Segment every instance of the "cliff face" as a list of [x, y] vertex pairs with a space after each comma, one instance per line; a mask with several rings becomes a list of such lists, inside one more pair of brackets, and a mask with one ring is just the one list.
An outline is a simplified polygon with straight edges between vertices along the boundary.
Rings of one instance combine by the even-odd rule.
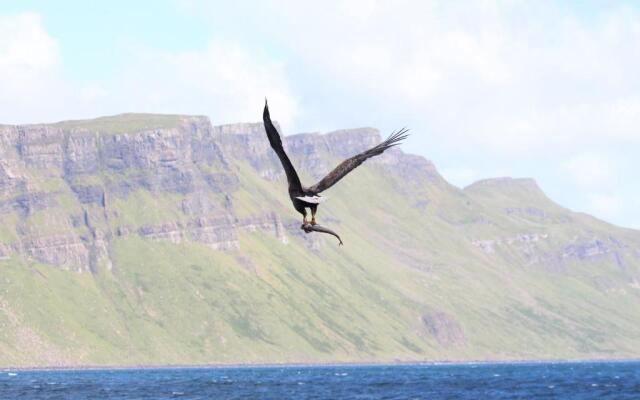
[[[111, 125], [122, 118], [124, 125], [128, 119], [143, 120], [143, 115], [125, 115], [100, 119], [98, 124], [63, 123], [47, 125], [4, 126], [0, 131], [2, 164], [0, 168], [1, 209], [8, 237], [0, 249], [2, 257], [23, 256], [30, 260], [78, 271], [94, 270], [100, 261], [111, 265], [106, 247], [113, 238], [133, 234], [151, 240], [166, 240], [176, 243], [191, 241], [204, 244], [215, 250], [241, 249], [238, 231], [255, 232], [259, 230], [271, 233], [283, 243], [287, 243], [287, 235], [298, 234], [295, 224], [286, 229], [279, 214], [267, 208], [241, 218], [234, 208], [233, 195], [239, 188], [239, 175], [232, 165], [247, 162], [256, 174], [269, 181], [279, 181], [285, 174], [266, 140], [262, 124], [238, 124], [212, 127], [206, 117], [166, 117], [158, 124], [149, 116], [148, 126], [138, 127], [136, 131], [119, 131]], [[340, 160], [380, 143], [380, 134], [373, 128], [337, 131], [326, 134], [302, 134], [285, 137], [285, 145], [291, 156], [300, 159], [299, 168], [314, 178], [320, 178]], [[411, 178], [415, 174], [421, 174], [435, 181], [442, 181], [433, 164], [423, 158], [393, 150], [370, 163], [381, 165], [401, 177]], [[173, 218], [143, 217], [131, 224], [129, 220], [138, 218], [138, 210], [121, 209], [138, 190], [153, 196], [180, 196], [180, 205]], [[141, 205], [151, 209], [153, 204]]]
[[[100, 261], [108, 261], [108, 243], [115, 237], [135, 234], [148, 239], [167, 240], [177, 243], [186, 240], [202, 243], [214, 249], [222, 250], [239, 248], [237, 229], [263, 229], [274, 233], [284, 240], [282, 224], [276, 214], [267, 212], [253, 221], [239, 220], [235, 214], [230, 197], [238, 186], [238, 176], [229, 169], [229, 156], [256, 160], [256, 168], [261, 166], [257, 153], [266, 160], [267, 152], [263, 145], [255, 146], [257, 134], [250, 125], [212, 128], [207, 118], [199, 117], [176, 117], [156, 127], [153, 120], [139, 131], [129, 132], [110, 131], [111, 127], [58, 124], [5, 127], [0, 131], [3, 164], [0, 170], [3, 218], [16, 220], [15, 226], [6, 223], [9, 239], [3, 242], [3, 256], [20, 255], [34, 261], [79, 271], [93, 270]], [[144, 191], [153, 196], [166, 194], [180, 197], [180, 215], [175, 218], [139, 217], [137, 210], [122, 210], [119, 205], [126, 205], [135, 192]], [[39, 216], [43, 223], [28, 223]], [[214, 137], [226, 139], [218, 141]]]
[[[447, 183], [429, 160], [394, 149], [371, 160], [327, 193], [331, 200], [320, 208], [319, 220], [342, 234], [347, 247], [338, 250], [330, 239], [300, 231], [299, 218], [288, 202], [283, 171], [265, 136], [262, 124], [237, 124], [213, 127], [205, 117], [130, 114], [44, 125], [0, 126], [0, 266], [6, 273], [0, 288], [0, 363], [25, 365], [66, 364], [249, 362], [356, 360], [575, 357], [637, 357], [640, 344], [640, 234], [564, 209], [547, 198], [534, 181], [505, 178], [481, 181], [461, 191]], [[342, 160], [381, 141], [376, 129], [361, 129], [285, 136], [284, 144], [306, 183], [313, 183]]]

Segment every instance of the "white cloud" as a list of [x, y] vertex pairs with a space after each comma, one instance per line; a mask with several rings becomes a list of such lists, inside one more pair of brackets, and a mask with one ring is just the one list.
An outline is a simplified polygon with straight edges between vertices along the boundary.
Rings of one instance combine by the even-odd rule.
[[453, 167], [449, 168], [441, 168], [440, 172], [445, 179], [451, 183], [457, 186], [462, 188], [484, 177], [475, 169], [462, 167]]
[[390, 104], [412, 111], [437, 139], [471, 151], [482, 149], [500, 156], [547, 154], [549, 147], [565, 147], [579, 141], [585, 144], [596, 144], [607, 138], [639, 144], [640, 94], [636, 91], [640, 82], [636, 71], [640, 70], [640, 15], [615, 4], [591, 18], [579, 18], [562, 5], [554, 2], [396, 2], [362, 2], [326, 1], [320, 9], [309, 10], [307, 6], [293, 1], [277, 2], [282, 12], [276, 32], [269, 32], [324, 77], [326, 82], [336, 82], [361, 96], [379, 99], [380, 104]]
[[[133, 60], [114, 83], [119, 89], [110, 93], [125, 109], [146, 110], [154, 112], [201, 114], [211, 116], [213, 123], [229, 123], [241, 121], [259, 121], [265, 97], [269, 99], [274, 109], [274, 117], [286, 129], [295, 117], [298, 109], [297, 102], [289, 86], [283, 64], [266, 58], [261, 58], [237, 45], [221, 41], [214, 41], [202, 50], [170, 52], [149, 48], [133, 48], [129, 50]], [[131, 98], [121, 99], [123, 93], [131, 93]]]
[[59, 53], [58, 46], [55, 40], [49, 36], [42, 26], [40, 16], [33, 13], [25, 13], [14, 16], [0, 16], [0, 72], [5, 78], [2, 83], [6, 85], [12, 83], [22, 85], [28, 85], [31, 80], [36, 79], [40, 76], [47, 73], [59, 64]]
[[610, 132], [617, 134], [624, 139], [640, 142], [640, 97], [628, 96], [630, 97], [618, 99], [611, 104], [607, 104], [604, 108], [605, 114], [603, 124], [604, 129], [611, 127]]
[[59, 78], [60, 68], [60, 55], [57, 42], [43, 29], [40, 16], [31, 12], [12, 16], [0, 16], [0, 105], [0, 117], [3, 122], [13, 122], [35, 116], [41, 118], [47, 108], [56, 109], [56, 103], [48, 104], [54, 93], [60, 94], [64, 91]]
[[601, 188], [609, 186], [616, 177], [614, 162], [601, 156], [589, 155], [577, 155], [568, 160], [562, 165], [562, 169], [574, 183], [582, 187]]
[[617, 195], [610, 193], [593, 193], [588, 195], [588, 209], [585, 211], [610, 221], [619, 220], [623, 207], [623, 200]]
[[100, 81], [77, 82], [63, 75], [64, 62], [61, 58], [58, 42], [47, 33], [38, 14], [26, 13], [17, 15], [0, 17], [0, 122], [5, 123], [33, 123], [75, 118], [87, 118], [124, 112], [154, 112], [200, 114], [211, 116], [214, 123], [228, 123], [242, 121], [259, 121], [265, 96], [271, 100], [275, 117], [285, 129], [289, 129], [299, 107], [287, 81], [283, 64], [254, 54], [238, 45], [223, 41], [213, 41], [205, 49], [189, 51], [167, 51], [147, 46], [133, 46], [119, 50], [127, 53], [128, 64], [108, 79]]

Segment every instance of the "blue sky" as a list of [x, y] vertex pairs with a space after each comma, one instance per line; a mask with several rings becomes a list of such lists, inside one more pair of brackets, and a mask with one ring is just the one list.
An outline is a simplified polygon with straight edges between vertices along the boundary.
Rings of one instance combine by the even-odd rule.
[[130, 112], [158, 112], [208, 115], [214, 124], [259, 120], [263, 97], [269, 97], [273, 116], [280, 121], [286, 134], [374, 125], [385, 133], [406, 125], [414, 133], [403, 149], [430, 158], [448, 180], [461, 187], [481, 178], [500, 176], [532, 176], [552, 199], [569, 208], [589, 213], [619, 225], [640, 228], [640, 186], [637, 174], [640, 166], [640, 2], [477, 1], [407, 1], [381, 2], [360, 0], [313, 2], [281, 1], [164, 1], [146, 2], [0, 1], [0, 123], [43, 122]]

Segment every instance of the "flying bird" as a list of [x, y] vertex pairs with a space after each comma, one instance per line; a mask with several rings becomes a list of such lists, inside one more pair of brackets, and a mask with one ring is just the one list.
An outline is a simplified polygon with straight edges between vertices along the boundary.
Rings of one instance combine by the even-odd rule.
[[308, 226], [307, 215], [307, 207], [311, 212], [311, 218], [310, 225], [316, 225], [316, 214], [318, 205], [327, 199], [320, 194], [335, 184], [346, 175], [360, 165], [367, 159], [381, 154], [386, 150], [401, 143], [408, 135], [408, 129], [404, 128], [391, 134], [388, 138], [377, 145], [363, 152], [345, 160], [314, 185], [308, 187], [303, 186], [294, 167], [285, 151], [279, 134], [271, 120], [267, 102], [265, 101], [263, 116], [264, 127], [270, 144], [280, 160], [284, 169], [287, 178], [289, 195], [294, 207], [303, 217], [303, 228], [307, 232], [311, 231]]

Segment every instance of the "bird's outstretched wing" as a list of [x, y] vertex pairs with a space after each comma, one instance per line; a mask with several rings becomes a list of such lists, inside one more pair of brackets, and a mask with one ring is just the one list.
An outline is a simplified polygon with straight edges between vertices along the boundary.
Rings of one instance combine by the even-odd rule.
[[319, 193], [327, 189], [332, 186], [354, 169], [360, 165], [366, 160], [371, 157], [382, 154], [386, 150], [397, 145], [408, 136], [408, 129], [403, 128], [399, 131], [393, 133], [385, 140], [372, 148], [367, 150], [344, 161], [331, 171], [330, 173], [317, 183], [309, 188], [310, 191], [314, 193]]
[[263, 120], [266, 133], [270, 144], [280, 160], [285, 171], [290, 191], [294, 190], [301, 193], [302, 187], [300, 180], [296, 171], [286, 153], [283, 147], [279, 133], [271, 121], [267, 102], [265, 101], [265, 105], [263, 115]]

